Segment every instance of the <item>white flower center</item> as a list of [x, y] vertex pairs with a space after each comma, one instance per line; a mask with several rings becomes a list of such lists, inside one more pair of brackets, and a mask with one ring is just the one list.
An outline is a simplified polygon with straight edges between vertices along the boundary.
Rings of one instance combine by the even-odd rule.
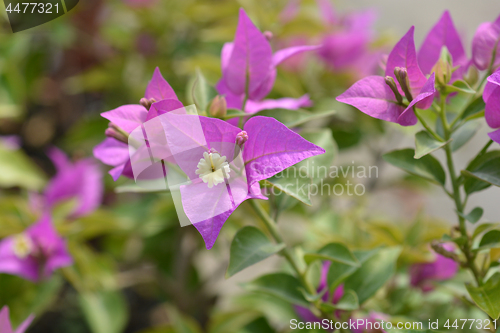
[[14, 253], [18, 258], [23, 259], [27, 257], [32, 252], [33, 248], [33, 243], [31, 239], [26, 234], [22, 233], [17, 235], [16, 235], [12, 238], [14, 238], [13, 243], [13, 247], [12, 249]]
[[202, 179], [204, 183], [207, 183], [209, 188], [211, 188], [216, 185], [224, 182], [224, 178], [229, 179], [229, 175], [230, 169], [229, 165], [226, 161], [226, 156], [221, 156], [217, 153], [213, 153], [203, 152], [203, 158], [201, 158], [197, 166], [197, 170], [195, 172]]

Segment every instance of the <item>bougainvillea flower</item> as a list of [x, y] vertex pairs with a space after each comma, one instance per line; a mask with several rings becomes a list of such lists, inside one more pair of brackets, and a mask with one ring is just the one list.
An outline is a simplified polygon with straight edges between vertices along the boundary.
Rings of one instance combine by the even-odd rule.
[[73, 261], [72, 258], [68, 252], [66, 243], [64, 239], [58, 235], [48, 215], [44, 215], [41, 219], [22, 233], [8, 237], [0, 241], [0, 272], [19, 276], [34, 281], [38, 281], [43, 278], [48, 277], [57, 269], [63, 267], [71, 265]]
[[[242, 109], [246, 94], [247, 100], [252, 102], [245, 108], [246, 112], [253, 113], [267, 108], [270, 100], [261, 100], [267, 96], [272, 89], [277, 75], [276, 67], [282, 62], [292, 56], [306, 51], [318, 49], [318, 46], [295, 46], [278, 51], [274, 55], [269, 42], [265, 35], [258, 30], [242, 8], [240, 9], [239, 20], [234, 41], [223, 46], [221, 57], [222, 77], [216, 87], [219, 93], [226, 96], [228, 108]], [[299, 99], [277, 99], [273, 101], [273, 107], [279, 107], [295, 109], [312, 105], [309, 98], [304, 96]]]
[[[425, 109], [431, 106], [435, 92], [435, 78], [434, 73], [427, 79], [419, 67], [416, 54], [413, 35], [415, 27], [412, 27], [395, 46], [387, 58], [385, 77], [377, 76], [369, 76], [358, 81], [341, 95], [337, 97], [338, 101], [354, 106], [363, 112], [375, 118], [397, 123], [404, 126], [416, 125], [417, 118], [412, 107]], [[407, 103], [403, 101], [402, 96], [406, 97]]]
[[[451, 259], [436, 253], [436, 256], [433, 262], [415, 264], [410, 267], [410, 281], [411, 285], [420, 288], [425, 292], [433, 290], [435, 281], [442, 281], [450, 279], [455, 276], [458, 271], [459, 266], [458, 263]], [[451, 252], [455, 249], [453, 245], [448, 243], [443, 245], [444, 249]]]
[[488, 77], [483, 94], [483, 99], [486, 105], [485, 108], [485, 119], [488, 125], [492, 128], [497, 130], [493, 132], [489, 133], [490, 138], [496, 142], [500, 143], [500, 71], [497, 71]]
[[11, 324], [9, 314], [9, 309], [6, 305], [1, 309], [0, 314], [0, 332], [3, 333], [24, 333], [27, 329], [33, 320], [34, 319], [34, 315], [30, 315], [23, 323], [22, 322], [16, 330], [13, 330]]
[[353, 333], [387, 333], [387, 331], [382, 328], [381, 323], [382, 321], [387, 322], [389, 318], [385, 314], [371, 311], [367, 317], [363, 318], [363, 325], [356, 325], [356, 328], [352, 329]]
[[491, 65], [491, 71], [495, 70], [500, 64], [500, 16], [493, 22], [486, 22], [481, 24], [476, 31], [472, 43], [472, 59], [477, 68], [481, 70], [487, 70]]
[[462, 66], [454, 72], [452, 79], [453, 80], [460, 78], [466, 68], [468, 61], [461, 39], [454, 25], [449, 12], [445, 11], [440, 19], [427, 35], [418, 53], [418, 62], [421, 69], [424, 74], [430, 74], [433, 67], [439, 59], [441, 50], [444, 45], [452, 56], [454, 68], [455, 66]]
[[[153, 149], [153, 159], [172, 161], [185, 173], [188, 181], [179, 186], [183, 210], [189, 220], [200, 232], [208, 249], [212, 248], [224, 223], [234, 210], [245, 200], [251, 198], [267, 199], [261, 193], [259, 181], [266, 179], [307, 158], [324, 153], [324, 149], [309, 142], [273, 118], [259, 116], [251, 118], [245, 123], [243, 130], [219, 119], [187, 114], [179, 114], [171, 111], [157, 118], [161, 123], [171, 156], [157, 156]], [[158, 135], [147, 133], [148, 137], [158, 137]], [[135, 168], [141, 170], [145, 168]]]
[[130, 133], [145, 122], [163, 113], [182, 107], [182, 103], [178, 99], [175, 93], [171, 87], [161, 74], [158, 68], [156, 68], [152, 78], [147, 87], [145, 93], [145, 97], [141, 100], [141, 104], [133, 105], [124, 105], [110, 111], [100, 114], [110, 121], [110, 126], [105, 133], [108, 137], [100, 144], [95, 147], [93, 152], [95, 157], [104, 163], [114, 167], [109, 173], [115, 181], [123, 174], [125, 176], [129, 178], [133, 178], [133, 173], [130, 163], [127, 139]]
[[59, 203], [65, 200], [76, 199], [76, 206], [71, 214], [72, 217], [77, 217], [91, 213], [100, 205], [103, 193], [102, 174], [99, 168], [92, 159], [83, 159], [73, 163], [68, 158], [62, 151], [56, 148], [50, 148], [48, 154], [55, 166], [57, 172], [47, 185], [40, 203], [43, 208], [50, 208]]
[[[326, 261], [323, 263], [320, 281], [316, 292], [320, 293], [325, 292], [321, 299], [325, 302], [330, 302], [333, 304], [337, 304], [340, 300], [344, 294], [344, 289], [343, 284], [340, 285], [332, 292], [324, 289], [328, 289], [327, 277], [329, 269], [331, 265], [331, 261]], [[304, 321], [311, 322], [321, 322], [322, 318], [316, 317], [308, 308], [300, 306], [294, 306], [297, 313]]]

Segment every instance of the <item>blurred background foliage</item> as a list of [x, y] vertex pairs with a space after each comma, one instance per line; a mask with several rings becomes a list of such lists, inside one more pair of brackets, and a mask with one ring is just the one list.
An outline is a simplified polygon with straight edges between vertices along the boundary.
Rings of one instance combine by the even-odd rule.
[[[137, 104], [154, 70], [157, 66], [185, 104], [190, 100], [189, 84], [198, 69], [213, 86], [220, 77], [220, 51], [224, 43], [233, 40], [239, 8], [243, 7], [261, 30], [273, 32], [272, 45], [275, 50], [289, 43], [291, 38], [299, 35], [314, 45], [331, 29], [322, 24], [316, 1], [303, 1], [297, 17], [285, 23], [280, 16], [289, 1], [227, 0], [126, 0], [120, 1], [82, 0], [71, 13], [51, 22], [27, 31], [11, 34], [7, 22], [2, 21], [0, 37], [0, 134], [4, 137], [14, 135], [20, 138], [20, 149], [11, 147], [5, 139], [0, 146], [0, 237], [19, 233], [37, 219], [30, 206], [30, 193], [41, 190], [56, 170], [46, 155], [46, 149], [54, 145], [63, 149], [75, 160], [92, 155], [92, 148], [103, 139], [108, 121], [98, 114], [124, 104]], [[287, 332], [289, 319], [297, 317], [294, 308], [286, 301], [264, 293], [246, 291], [236, 283], [252, 280], [257, 274], [287, 268], [281, 260], [270, 259], [250, 273], [248, 269], [228, 281], [223, 278], [228, 262], [230, 241], [240, 227], [261, 223], [245, 202], [229, 219], [213, 249], [207, 252], [200, 236], [193, 227], [180, 228], [171, 198], [165, 193], [117, 193], [113, 190], [124, 181], [115, 182], [106, 174], [103, 207], [84, 217], [69, 220], [66, 216], [72, 203], [67, 201], [56, 208], [53, 215], [58, 231], [67, 238], [75, 263], [38, 285], [14, 276], [0, 274], [0, 305], [9, 305], [15, 326], [33, 312], [38, 316], [28, 332], [101, 333], [137, 332], [146, 333], [191, 332], [236, 333]], [[429, 295], [408, 287], [408, 265], [426, 261], [432, 256], [427, 243], [449, 231], [448, 224], [425, 215], [417, 204], [405, 220], [371, 215], [365, 197], [314, 197], [313, 206], [293, 205], [280, 215], [280, 227], [288, 243], [304, 251], [313, 251], [330, 242], [339, 241], [356, 250], [369, 250], [381, 246], [398, 247], [402, 250], [389, 281], [365, 306], [365, 312], [370, 309], [408, 320], [479, 318], [485, 317], [456, 295], [465, 294], [461, 276], [446, 282]], [[336, 114], [324, 120], [308, 123], [307, 127], [330, 128], [341, 155], [359, 147], [369, 147], [370, 162], [380, 163], [380, 152], [375, 144], [388, 129], [380, 122], [333, 100], [359, 77], [357, 71], [331, 68], [314, 55], [307, 55], [299, 68], [281, 65], [271, 97], [298, 97], [308, 92], [314, 102], [312, 113], [336, 109]], [[411, 200], [425, 192], [425, 185], [411, 176], [394, 185]], [[391, 38], [380, 32], [370, 46], [383, 52]], [[332, 200], [346, 201], [345, 207], [340, 213], [330, 210]], [[378, 179], [368, 179], [366, 197], [378, 185]], [[350, 177], [341, 177], [330, 181], [344, 183]]]

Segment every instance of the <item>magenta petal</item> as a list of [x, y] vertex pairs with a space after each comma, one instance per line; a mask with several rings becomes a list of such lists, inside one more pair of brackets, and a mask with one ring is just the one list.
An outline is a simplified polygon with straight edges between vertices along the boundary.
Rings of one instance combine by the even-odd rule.
[[147, 110], [143, 106], [131, 104], [132, 105], [124, 105], [117, 108], [113, 110], [102, 113], [101, 112], [101, 116], [107, 119], [111, 122], [115, 124], [125, 131], [129, 133], [142, 124], [146, 120], [147, 114]]
[[224, 96], [226, 100], [227, 106], [228, 108], [232, 108], [240, 110], [242, 109], [243, 100], [244, 98], [244, 94], [238, 95], [235, 94], [227, 88], [224, 79], [222, 79], [217, 83], [216, 88], [219, 94]]
[[182, 103], [178, 100], [176, 99], [165, 99], [158, 102], [152, 104], [146, 118], [146, 122], [162, 114], [179, 109], [180, 109], [184, 107]]
[[[122, 164], [110, 170], [110, 171], [107, 173], [111, 175], [114, 181], [117, 181], [119, 178], [123, 173], [124, 167], [125, 169], [125, 164]], [[132, 177], [128, 177], [132, 179], [134, 178]]]
[[413, 106], [415, 106], [421, 109], [425, 109], [429, 108], [432, 104], [436, 92], [435, 85], [435, 75], [433, 72], [417, 97], [414, 99], [412, 101], [405, 110], [398, 118], [397, 122], [403, 126], [411, 126], [417, 124], [418, 120], [414, 113]]
[[357, 82], [341, 95], [337, 97], [337, 101], [351, 105], [368, 115], [378, 119], [394, 122], [397, 122], [399, 116], [404, 110], [404, 108], [396, 104], [394, 94], [386, 84], [384, 78], [379, 76], [369, 76]]
[[95, 157], [105, 164], [112, 166], [118, 166], [124, 164], [129, 158], [128, 145], [113, 138], [106, 138], [105, 140], [95, 147], [94, 146], [93, 153], [94, 157]]
[[154, 98], [157, 102], [164, 99], [178, 99], [173, 89], [163, 77], [158, 67], [156, 68], [153, 75], [146, 89], [145, 96], [148, 99]]
[[483, 100], [487, 103], [489, 98], [495, 89], [499, 87], [500, 85], [500, 71], [496, 71], [491, 75], [487, 78], [487, 82], [483, 93]]
[[497, 130], [493, 132], [488, 133], [489, 137], [494, 141], [500, 144], [500, 129], [498, 130]]
[[388, 57], [385, 74], [387, 76], [391, 76], [397, 81], [394, 74], [395, 67], [402, 67], [407, 69], [410, 86], [413, 96], [417, 95], [427, 80], [425, 76], [418, 65], [414, 41], [414, 27], [412, 26], [409, 30], [394, 47]]
[[193, 224], [200, 233], [204, 239], [207, 250], [212, 248], [217, 238], [224, 223], [234, 210], [230, 210], [212, 218]]
[[222, 49], [221, 52], [221, 67], [223, 73], [226, 69], [228, 65], [233, 51], [234, 45], [234, 43], [230, 42], [224, 44]]
[[[18, 326], [14, 333], [24, 333], [30, 325], [34, 319], [36, 317], [33, 315], [31, 315], [27, 317], [25, 321]], [[1, 329], [1, 325], [0, 327]]]
[[[102, 174], [97, 165], [90, 159], [84, 159], [73, 164], [68, 161], [66, 165], [59, 167], [56, 175], [49, 182], [44, 192], [45, 203], [49, 208], [64, 200], [75, 198], [78, 204], [72, 214], [73, 217], [81, 216], [92, 212], [100, 205], [103, 193]], [[52, 148], [50, 155], [53, 157], [56, 151], [59, 159], [66, 155], [55, 148]]]
[[300, 0], [289, 0], [284, 9], [280, 12], [279, 18], [282, 23], [286, 23], [292, 20], [296, 17], [299, 12], [300, 8]]
[[487, 69], [490, 65], [492, 61], [494, 51], [496, 59], [494, 60], [493, 69], [500, 65], [500, 42], [499, 44], [500, 36], [500, 15], [495, 22], [490, 22], [482, 23], [477, 29], [472, 42], [472, 59], [477, 68], [481, 70]]
[[13, 333], [10, 321], [9, 312], [9, 308], [6, 306], [5, 306], [1, 309], [0, 314], [0, 332], [5, 333]]
[[[319, 56], [323, 58], [325, 62], [335, 69], [343, 69], [348, 66], [354, 65], [357, 61], [366, 55], [369, 41], [369, 37], [367, 33], [356, 31], [348, 31], [332, 34], [327, 36], [323, 39], [321, 48], [318, 51]], [[364, 63], [358, 67], [364, 69], [367, 63]]]
[[245, 111], [252, 114], [262, 110], [271, 109], [276, 109], [280, 108], [283, 109], [296, 110], [303, 107], [308, 107], [312, 106], [312, 102], [307, 94], [297, 99], [293, 98], [270, 99], [259, 101], [248, 100], [245, 109]]
[[320, 45], [310, 45], [308, 46], [294, 46], [283, 49], [276, 52], [273, 56], [272, 62], [273, 66], [276, 66], [280, 64], [280, 63], [293, 56], [307, 51], [317, 50], [322, 46]]
[[240, 9], [239, 21], [235, 37], [233, 49], [231, 56], [223, 75], [227, 87], [236, 95], [244, 94], [246, 90], [247, 75], [248, 73], [249, 88], [248, 86], [249, 97], [253, 99], [253, 93], [262, 83], [267, 77], [271, 69], [272, 57], [272, 50], [269, 43], [263, 34], [259, 31], [246, 14], [244, 10]]
[[243, 155], [246, 167], [246, 170], [249, 186], [260, 180], [266, 179], [291, 166], [307, 158], [324, 153], [324, 149], [309, 142], [273, 118], [260, 116], [256, 116], [247, 121], [243, 129], [248, 133], [249, 139], [245, 144]]
[[488, 125], [492, 128], [500, 128], [500, 86], [496, 86], [487, 100], [485, 110], [485, 119]]
[[58, 171], [59, 170], [64, 169], [70, 165], [69, 159], [68, 158], [64, 152], [59, 149], [55, 147], [53, 147], [48, 150], [47, 154]]
[[460, 37], [455, 27], [448, 11], [445, 11], [440, 19], [428, 34], [422, 45], [418, 54], [418, 62], [423, 73], [428, 74], [430, 73], [432, 68], [438, 60], [440, 56], [441, 48], [445, 45], [452, 56], [454, 66], [460, 65], [464, 65], [467, 60], [463, 45]]

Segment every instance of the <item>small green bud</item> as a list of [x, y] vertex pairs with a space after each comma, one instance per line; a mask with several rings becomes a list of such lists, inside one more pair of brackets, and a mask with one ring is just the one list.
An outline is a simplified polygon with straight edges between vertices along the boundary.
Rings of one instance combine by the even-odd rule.
[[407, 69], [402, 67], [395, 67], [394, 72], [395, 75], [397, 80], [400, 85], [402, 91], [404, 92], [405, 96], [410, 103], [413, 99], [410, 88], [410, 83], [409, 81]]
[[398, 103], [402, 103], [403, 101], [402, 97], [398, 90], [397, 86], [394, 80], [391, 76], [386, 76], [385, 79], [385, 83], [390, 87], [393, 92]]
[[479, 79], [479, 72], [477, 68], [474, 65], [470, 65], [467, 71], [464, 75], [464, 79], [470, 86], [474, 86], [478, 81]]
[[443, 86], [449, 83], [452, 73], [452, 66], [446, 61], [440, 58], [438, 61], [431, 70], [431, 72], [435, 72], [436, 81], [441, 85]]
[[225, 97], [217, 95], [212, 101], [209, 110], [209, 114], [213, 117], [221, 118], [225, 116], [227, 113], [227, 103]]

